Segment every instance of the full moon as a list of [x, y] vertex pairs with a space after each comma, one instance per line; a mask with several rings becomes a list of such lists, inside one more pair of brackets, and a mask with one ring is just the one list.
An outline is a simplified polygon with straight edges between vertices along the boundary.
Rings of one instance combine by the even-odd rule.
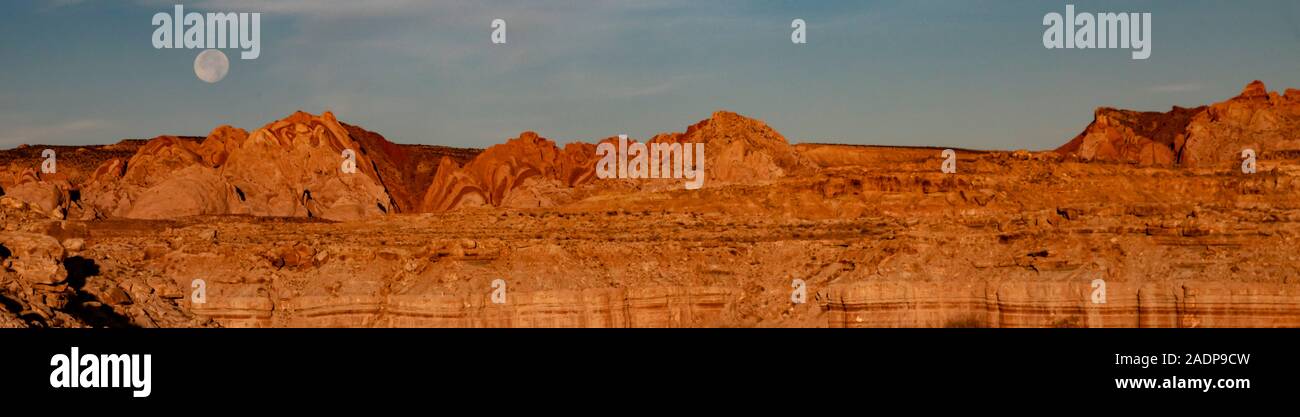
[[221, 80], [227, 75], [229, 68], [229, 61], [226, 55], [219, 50], [213, 49], [207, 49], [200, 53], [196, 58], [194, 62], [194, 70], [197, 77], [202, 80], [208, 83], [215, 83]]

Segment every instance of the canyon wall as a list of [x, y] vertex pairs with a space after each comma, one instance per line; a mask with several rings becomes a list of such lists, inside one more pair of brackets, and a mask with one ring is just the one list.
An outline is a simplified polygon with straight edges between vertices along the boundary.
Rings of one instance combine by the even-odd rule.
[[1095, 288], [1088, 279], [1068, 282], [1002, 281], [991, 280], [964, 285], [888, 282], [860, 283], [832, 288], [819, 296], [821, 305], [828, 310], [827, 324], [831, 327], [1108, 327], [1128, 328], [1149, 327], [1300, 327], [1300, 283], [1229, 283], [1210, 281], [1175, 281], [1135, 283], [1107, 281], [1105, 303], [1094, 302], [1092, 295]]
[[[379, 135], [324, 115], [297, 113], [250, 133], [222, 126], [204, 138], [170, 136], [76, 149], [61, 148], [59, 173], [39, 172], [39, 146], [0, 152], [0, 187], [0, 326], [275, 327], [352, 326], [563, 327], [1300, 327], [1300, 152], [1295, 148], [1300, 119], [1295, 89], [1280, 96], [1253, 82], [1241, 95], [1222, 103], [1161, 113], [1101, 109], [1085, 131], [1060, 149], [1046, 152], [956, 150], [957, 173], [944, 175], [942, 149], [791, 143], [764, 122], [722, 110], [680, 132], [655, 135], [645, 143], [705, 143], [707, 180], [701, 190], [684, 190], [681, 180], [598, 179], [594, 176], [599, 142], [559, 144], [531, 132], [481, 151], [393, 144]], [[1241, 146], [1258, 150], [1258, 172], [1246, 175], [1239, 169]], [[339, 167], [344, 150], [356, 151], [357, 173], [342, 174]], [[505, 303], [492, 302], [497, 282], [505, 282]], [[1094, 281], [1106, 286], [1102, 304]]]

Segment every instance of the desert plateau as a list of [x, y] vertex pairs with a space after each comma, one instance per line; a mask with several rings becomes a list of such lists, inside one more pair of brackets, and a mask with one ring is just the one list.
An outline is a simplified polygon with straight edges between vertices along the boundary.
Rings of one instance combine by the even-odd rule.
[[[95, 146], [26, 145], [0, 152], [0, 258], [0, 327], [1295, 327], [1300, 321], [1300, 90], [1270, 91], [1257, 80], [1235, 97], [1206, 106], [1147, 112], [1100, 108], [1079, 135], [1056, 149], [1036, 151], [955, 150], [956, 173], [943, 173], [943, 148], [793, 143], [762, 121], [721, 110], [680, 131], [635, 139], [648, 143], [704, 143], [706, 180], [701, 190], [684, 189], [680, 179], [607, 179], [596, 176], [597, 145], [617, 137], [562, 144], [530, 131], [484, 150], [400, 144], [332, 115], [296, 112], [252, 131], [221, 125], [204, 137], [162, 136]], [[42, 171], [46, 148], [57, 154], [54, 172]], [[339, 169], [348, 150], [355, 156], [355, 174]], [[1253, 153], [1254, 173], [1242, 172], [1245, 150]], [[794, 301], [801, 282], [807, 298]]]

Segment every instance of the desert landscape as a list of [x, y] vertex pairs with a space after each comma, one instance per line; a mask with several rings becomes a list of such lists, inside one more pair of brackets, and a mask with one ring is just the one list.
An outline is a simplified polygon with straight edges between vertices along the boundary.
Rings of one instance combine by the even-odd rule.
[[[1232, 99], [1200, 107], [1147, 112], [1100, 108], [1083, 132], [1054, 151], [956, 150], [956, 173], [942, 173], [942, 148], [793, 143], [760, 120], [721, 110], [679, 132], [640, 139], [647, 143], [705, 143], [707, 180], [701, 190], [683, 189], [680, 179], [601, 179], [596, 174], [598, 142], [558, 143], [531, 131], [485, 150], [399, 144], [333, 115], [297, 112], [252, 131], [220, 125], [205, 137], [164, 136], [86, 147], [27, 145], [0, 152], [0, 258], [0, 327], [1300, 327], [1300, 90], [1270, 91], [1257, 80]], [[1242, 173], [1242, 152], [1248, 148], [1257, 156], [1257, 172]], [[340, 172], [343, 151], [355, 151], [356, 174]], [[56, 151], [57, 171], [42, 173], [45, 149]], [[793, 280], [806, 283], [806, 303], [792, 302]], [[505, 303], [493, 303], [494, 280], [504, 280]], [[1097, 279], [1104, 283], [1104, 303], [1096, 302]]]

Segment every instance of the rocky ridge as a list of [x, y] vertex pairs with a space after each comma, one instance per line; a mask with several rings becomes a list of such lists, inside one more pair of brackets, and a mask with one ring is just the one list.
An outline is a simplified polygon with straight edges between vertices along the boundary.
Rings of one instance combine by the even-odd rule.
[[[530, 132], [479, 153], [410, 149], [324, 115], [297, 114], [251, 133], [221, 127], [204, 139], [161, 137], [141, 145], [129, 158], [100, 161], [96, 170], [62, 178], [29, 173], [27, 183], [65, 181], [67, 220], [52, 217], [47, 206], [12, 195], [0, 198], [3, 218], [0, 324], [15, 326], [272, 326], [649, 327], [704, 326], [899, 327], [1300, 327], [1300, 257], [1292, 250], [1300, 233], [1300, 152], [1290, 152], [1290, 103], [1259, 85], [1224, 103], [1161, 114], [1103, 110], [1086, 132], [1056, 152], [958, 151], [958, 174], [940, 173], [941, 149], [790, 143], [764, 123], [722, 111], [680, 133], [659, 134], [646, 141], [706, 142], [708, 181], [702, 190], [684, 190], [677, 181], [594, 179], [595, 143], [571, 143], [563, 146]], [[336, 178], [341, 149], [358, 149], [359, 171], [351, 182]], [[1259, 146], [1259, 173], [1247, 175], [1237, 169], [1240, 144]], [[807, 282], [807, 303], [791, 303], [791, 280]], [[490, 302], [497, 278], [508, 282], [507, 304]], [[190, 296], [196, 278], [206, 281], [207, 301], [196, 304]], [[272, 149], [294, 155], [294, 161], [267, 161], [257, 152]], [[167, 212], [154, 194], [186, 197]], [[1106, 303], [1093, 302], [1097, 279], [1105, 283]]]
[[1287, 89], [1284, 94], [1269, 91], [1260, 80], [1247, 85], [1239, 95], [1220, 103], [1192, 108], [1175, 107], [1168, 112], [1144, 112], [1106, 108], [1096, 109], [1094, 121], [1074, 139], [1057, 149], [1059, 153], [1076, 155], [1083, 159], [1136, 163], [1144, 165], [1220, 168], [1240, 164], [1242, 149], [1252, 149], [1258, 154], [1278, 152], [1300, 152], [1300, 102], [1300, 90]]

